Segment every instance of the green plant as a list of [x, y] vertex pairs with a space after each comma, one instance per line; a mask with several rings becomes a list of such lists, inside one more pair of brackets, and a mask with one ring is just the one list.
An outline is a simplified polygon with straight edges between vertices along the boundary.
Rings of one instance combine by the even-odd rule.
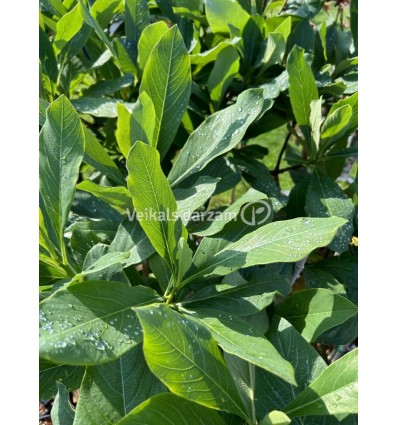
[[[357, 114], [357, 1], [347, 2], [230, 0], [112, 0], [80, 1], [41, 0], [40, 19], [40, 397], [55, 400], [51, 420], [58, 425], [145, 424], [350, 424], [357, 424], [357, 349], [351, 350], [357, 335]], [[329, 366], [316, 347], [344, 346], [349, 352]], [[68, 392], [81, 389], [76, 409], [69, 403]]]

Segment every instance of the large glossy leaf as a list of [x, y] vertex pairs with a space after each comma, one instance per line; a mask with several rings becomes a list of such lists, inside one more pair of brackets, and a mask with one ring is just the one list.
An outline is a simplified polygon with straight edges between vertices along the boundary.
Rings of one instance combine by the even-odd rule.
[[308, 152], [313, 156], [317, 150], [311, 136], [311, 128], [310, 115], [311, 111], [310, 106], [312, 101], [318, 99], [318, 92], [313, 74], [311, 68], [306, 61], [304, 55], [304, 50], [297, 46], [295, 46], [290, 53], [287, 62], [287, 69], [289, 77], [289, 88], [290, 100], [297, 123], [299, 124], [306, 141]]
[[79, 12], [79, 8], [77, 4], [70, 12], [64, 14], [58, 22], [57, 21], [56, 31], [53, 42], [53, 46], [56, 56], [66, 47], [68, 42], [80, 31], [84, 23], [82, 18]]
[[310, 416], [348, 414], [354, 414], [358, 412], [358, 349], [347, 354], [337, 361], [333, 363], [328, 367], [291, 403], [286, 407], [285, 412], [292, 417], [308, 415]]
[[69, 400], [69, 394], [67, 388], [61, 383], [57, 383], [58, 392], [53, 404], [51, 411], [51, 419], [53, 425], [73, 425], [74, 421], [75, 411], [72, 406]]
[[309, 289], [300, 291], [290, 296], [282, 303], [277, 306], [277, 312], [291, 323], [301, 334], [307, 341], [315, 341], [317, 337], [327, 330], [342, 323], [357, 314], [357, 307], [347, 299], [341, 296], [334, 294], [328, 290], [324, 289]]
[[143, 74], [140, 93], [145, 91], [151, 99], [153, 103], [155, 111], [155, 120], [154, 139], [153, 144], [158, 148], [161, 158], [164, 157], [173, 141], [181, 121], [183, 115], [188, 105], [191, 91], [191, 77], [189, 56], [185, 47], [184, 42], [177, 26], [174, 26], [163, 35], [159, 42], [154, 48], [150, 55]]
[[165, 259], [171, 270], [174, 270], [174, 261], [176, 242], [182, 234], [182, 225], [181, 221], [176, 221], [177, 213], [177, 204], [168, 182], [162, 171], [160, 164], [160, 157], [159, 153], [156, 149], [141, 142], [136, 142], [130, 151], [127, 162], [127, 166], [129, 171], [128, 184], [129, 189], [133, 196], [134, 207], [140, 215], [137, 216], [150, 241], [159, 254]]
[[145, 361], [142, 350], [142, 344], [136, 346], [117, 360], [100, 366], [88, 367], [80, 389], [79, 400], [76, 412], [74, 425], [97, 425], [103, 423], [116, 423], [141, 403], [150, 397], [166, 389], [150, 371]]
[[66, 97], [62, 96], [49, 106], [46, 112], [46, 122], [41, 129], [39, 142], [40, 156], [39, 170], [40, 174], [40, 205], [47, 231], [51, 241], [62, 255], [64, 262], [66, 258], [64, 240], [64, 230], [69, 212], [73, 199], [80, 166], [83, 156], [85, 139], [82, 126], [78, 115]]
[[155, 396], [145, 401], [116, 425], [125, 425], [162, 424], [167, 422], [171, 425], [226, 425], [217, 412], [170, 393], [164, 393]]
[[239, 70], [240, 57], [236, 50], [233, 46], [228, 46], [221, 51], [217, 58], [214, 66], [209, 76], [208, 83], [208, 88], [210, 95], [210, 97], [216, 110], [218, 110], [220, 106], [226, 91]]
[[214, 310], [203, 308], [197, 308], [194, 314], [210, 331], [212, 335], [224, 351], [234, 355], [268, 371], [289, 383], [295, 385], [294, 371], [290, 363], [283, 359], [271, 343], [242, 319], [237, 316]]
[[227, 368], [216, 343], [207, 328], [188, 316], [183, 316], [163, 305], [151, 307], [139, 308], [136, 311], [144, 331], [144, 353], [148, 364], [153, 373], [174, 393], [204, 406], [233, 413], [245, 418], [246, 413], [231, 376]]
[[333, 179], [315, 170], [309, 183], [306, 195], [305, 208], [308, 215], [312, 217], [329, 217], [336, 216], [346, 219], [347, 223], [342, 226], [337, 232], [336, 236], [329, 245], [331, 249], [340, 253], [347, 250], [353, 231], [353, 217], [355, 208], [353, 202]]
[[168, 178], [173, 187], [193, 174], [200, 171], [213, 159], [227, 152], [237, 145], [242, 139], [249, 125], [263, 112], [272, 106], [272, 101], [263, 99], [263, 90], [259, 89], [249, 89], [239, 95], [236, 104], [222, 110], [210, 116], [191, 134], [174, 164]]
[[256, 384], [255, 389], [256, 409], [257, 417], [262, 418], [266, 413], [270, 412], [274, 409], [282, 410], [322, 372], [326, 368], [326, 364], [322, 358], [317, 352], [298, 332], [288, 321], [275, 315], [266, 336], [283, 358], [290, 362], [294, 368], [297, 385], [295, 386], [286, 383], [276, 376], [263, 369], [257, 368], [255, 380]]
[[57, 363], [66, 363], [76, 365], [92, 365], [104, 363], [114, 360], [142, 341], [142, 335], [141, 328], [131, 307], [155, 302], [158, 298], [156, 293], [151, 289], [137, 286], [133, 288], [127, 284], [116, 282], [88, 281], [71, 285], [56, 292], [40, 304], [40, 356], [45, 359]]
[[92, 6], [91, 11], [92, 15], [98, 22], [103, 29], [104, 29], [108, 26], [112, 19], [115, 14], [123, 10], [123, 0], [96, 0]]
[[344, 224], [345, 220], [335, 217], [327, 219], [311, 219], [301, 218], [276, 222], [263, 226], [252, 232], [247, 234], [235, 242], [225, 245], [222, 250], [211, 256], [202, 256], [206, 259], [201, 261], [200, 247], [194, 259], [194, 264], [187, 274], [187, 280], [194, 280], [197, 276], [216, 275], [226, 275], [237, 269], [258, 264], [269, 264], [275, 262], [294, 262], [303, 259], [316, 248], [327, 245], [334, 237], [338, 228]]

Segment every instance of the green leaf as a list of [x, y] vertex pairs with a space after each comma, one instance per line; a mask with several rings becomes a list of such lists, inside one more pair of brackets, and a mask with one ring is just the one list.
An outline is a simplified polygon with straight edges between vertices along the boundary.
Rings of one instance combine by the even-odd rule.
[[171, 424], [176, 425], [227, 425], [214, 410], [211, 410], [171, 393], [161, 393], [145, 401], [116, 425], [126, 425], [161, 424], [166, 420]]
[[40, 5], [50, 12], [51, 14], [56, 16], [58, 17], [62, 17], [67, 11], [61, 0], [40, 0]]
[[311, 137], [311, 124], [310, 120], [311, 108], [311, 102], [314, 100], [318, 100], [318, 92], [313, 74], [311, 68], [306, 61], [304, 55], [304, 50], [297, 46], [295, 46], [290, 53], [287, 62], [287, 69], [289, 77], [289, 88], [290, 100], [296, 120], [300, 127], [306, 141], [308, 153], [309, 153], [313, 156], [316, 151], [316, 147], [315, 147]]
[[144, 30], [149, 24], [150, 19], [149, 10], [148, 4], [146, 0], [125, 0], [125, 27], [126, 37], [132, 44], [132, 57], [133, 61], [137, 64], [138, 58], [138, 43], [141, 35]]
[[154, 105], [151, 99], [144, 90], [142, 91], [132, 111], [131, 124], [131, 144], [137, 141], [141, 141], [156, 148], [157, 139], [154, 139], [154, 133], [156, 125], [156, 121], [155, 119], [156, 113]]
[[51, 81], [55, 83], [57, 79], [58, 73], [57, 62], [55, 56], [54, 49], [53, 51], [53, 46], [50, 42], [45, 32], [39, 27], [39, 57], [44, 71]]
[[286, 383], [276, 376], [263, 369], [257, 368], [255, 379], [256, 384], [254, 393], [256, 397], [256, 409], [257, 417], [261, 417], [267, 413], [275, 409], [282, 410], [322, 372], [326, 367], [326, 363], [319, 354], [295, 329], [288, 321], [274, 314], [272, 322], [266, 336], [284, 359], [292, 364], [295, 371], [297, 385], [295, 386]]
[[287, 0], [284, 4], [282, 11], [283, 16], [286, 14], [291, 15], [298, 16], [302, 18], [309, 19], [313, 18], [321, 9], [324, 3], [324, 0]]
[[291, 421], [287, 415], [282, 412], [274, 410], [265, 416], [262, 421], [260, 421], [259, 425], [288, 425], [292, 422]]
[[85, 180], [77, 185], [77, 189], [90, 193], [113, 207], [118, 211], [124, 214], [126, 213], [126, 209], [130, 210], [133, 206], [132, 197], [130, 193], [126, 187], [122, 186], [115, 187], [107, 186], [101, 186], [95, 183], [90, 180]]
[[130, 151], [127, 163], [127, 167], [129, 171], [128, 184], [129, 189], [132, 194], [134, 206], [137, 213], [137, 217], [141, 225], [155, 249], [167, 263], [174, 274], [175, 265], [174, 262], [175, 256], [176, 242], [182, 235], [183, 231], [181, 221], [177, 221], [177, 204], [168, 182], [162, 171], [160, 164], [160, 154], [156, 149], [141, 142], [136, 142]]
[[342, 226], [346, 221], [337, 217], [326, 219], [311, 219], [301, 218], [276, 222], [263, 226], [252, 232], [247, 234], [235, 242], [226, 245], [222, 250], [211, 256], [207, 256], [203, 263], [200, 258], [200, 246], [194, 258], [194, 266], [189, 270], [187, 281], [193, 280], [199, 276], [216, 275], [226, 275], [237, 269], [252, 266], [258, 264], [268, 264], [276, 262], [296, 262], [306, 257], [316, 248], [327, 245], [334, 237], [338, 228]]
[[325, 289], [310, 289], [300, 291], [288, 297], [280, 304], [276, 308], [277, 313], [289, 321], [301, 334], [307, 341], [315, 341], [317, 337], [327, 330], [340, 324], [357, 314], [357, 307], [347, 299], [341, 296], [335, 294]]
[[138, 61], [140, 69], [144, 70], [152, 51], [155, 46], [163, 36], [169, 29], [167, 25], [164, 21], [160, 21], [147, 26], [144, 30], [143, 30], [138, 42]]
[[96, 0], [92, 6], [91, 11], [92, 17], [98, 22], [100, 26], [104, 29], [108, 26], [115, 14], [123, 10], [123, 4], [122, 0]]
[[135, 310], [140, 320], [144, 333], [144, 354], [149, 367], [152, 371], [173, 393], [207, 407], [233, 413], [245, 418], [247, 417], [243, 404], [237, 392], [235, 385], [218, 348], [217, 344], [207, 329], [196, 320], [188, 316], [183, 316], [163, 305], [153, 307], [139, 308]]
[[41, 130], [39, 140], [40, 160], [39, 164], [40, 182], [40, 207], [43, 214], [45, 224], [50, 240], [62, 256], [63, 262], [67, 262], [64, 240], [64, 230], [75, 192], [75, 187], [79, 174], [79, 169], [83, 156], [85, 139], [82, 126], [78, 115], [66, 97], [62, 96], [49, 106], [46, 112], [46, 121]]
[[226, 40], [219, 43], [213, 48], [209, 50], [195, 54], [191, 54], [191, 64], [195, 66], [194, 74], [198, 74], [202, 69], [203, 67], [212, 62], [216, 61], [219, 56], [223, 50], [230, 46], [234, 46], [240, 41], [240, 37], [236, 37], [231, 40]]
[[[181, 303], [189, 309], [194, 309], [203, 307], [208, 309], [219, 310], [231, 314], [242, 316], [247, 316], [258, 313], [263, 310], [273, 302], [275, 295], [279, 288], [289, 288], [290, 293], [290, 282], [286, 279], [279, 277], [275, 277], [270, 279], [259, 280], [255, 282], [244, 283], [237, 286], [231, 286], [224, 284], [218, 284], [211, 286], [206, 286], [202, 292], [197, 292], [193, 298]], [[286, 291], [281, 289], [282, 293]]]
[[185, 226], [189, 221], [193, 212], [200, 207], [204, 205], [207, 200], [213, 195], [216, 189], [219, 178], [213, 178], [206, 175], [198, 177], [197, 181], [193, 182], [190, 188], [185, 189], [179, 188], [173, 190], [177, 203], [178, 214]]
[[322, 98], [320, 99], [311, 101], [310, 108], [311, 112], [310, 113], [311, 135], [311, 137], [315, 145], [316, 150], [319, 150], [320, 140], [320, 129], [323, 121], [322, 112]]
[[83, 161], [96, 169], [104, 174], [117, 184], [124, 186], [125, 184], [125, 179], [120, 171], [117, 166], [97, 139], [86, 127], [84, 127], [85, 145], [85, 149]]
[[355, 208], [353, 202], [344, 192], [334, 180], [318, 171], [314, 171], [307, 190], [305, 208], [307, 214], [311, 217], [329, 217], [336, 216], [346, 219], [347, 223], [342, 226], [337, 232], [335, 237], [329, 245], [329, 248], [340, 253], [346, 251], [354, 230], [353, 225], [353, 217]]
[[276, 32], [270, 32], [268, 36], [266, 48], [262, 61], [264, 64], [262, 70], [263, 71], [276, 64], [281, 63], [285, 54], [286, 46], [285, 38], [283, 34]]
[[79, 12], [79, 6], [77, 5], [69, 12], [64, 14], [58, 22], [57, 21], [56, 31], [53, 42], [53, 47], [57, 57], [68, 44], [72, 39], [81, 29], [84, 23], [84, 22]]
[[[250, 16], [241, 6], [237, 1], [231, 0], [205, 0], [205, 10], [209, 25], [213, 33], [218, 33], [226, 35], [230, 35], [230, 25], [242, 31], [247, 22], [250, 18]], [[228, 15], [228, 19], [224, 18]]]
[[[193, 174], [200, 171], [213, 159], [227, 152], [237, 145], [242, 139], [249, 125], [263, 112], [272, 107], [272, 101], [263, 99], [263, 90], [259, 89], [249, 89], [239, 95], [236, 104], [222, 110], [208, 117], [190, 136], [184, 146], [180, 154], [176, 160], [168, 178], [172, 186], [176, 185]], [[203, 140], [207, 140], [206, 149], [203, 149]]]
[[102, 80], [90, 86], [85, 92], [85, 96], [98, 97], [114, 93], [122, 89], [133, 85], [134, 81], [134, 77], [130, 74], [127, 74], [121, 77], [111, 80]]
[[225, 352], [234, 355], [268, 371], [289, 383], [295, 385], [294, 371], [290, 363], [283, 359], [270, 342], [254, 329], [249, 326], [247, 322], [240, 318], [223, 312], [219, 310], [214, 310], [203, 308], [197, 308], [194, 313], [195, 317], [199, 318], [202, 323], [209, 329], [213, 337]]
[[227, 90], [233, 79], [239, 71], [240, 57], [236, 50], [233, 46], [228, 46], [219, 53], [214, 66], [209, 76], [208, 83], [208, 88], [211, 100], [216, 110], [220, 108], [221, 103]]
[[136, 218], [131, 216], [121, 222], [114, 239], [111, 244], [109, 249], [109, 253], [116, 252], [129, 252], [129, 257], [123, 261], [125, 267], [143, 262], [156, 251]]
[[191, 91], [191, 81], [190, 60], [183, 39], [176, 25], [163, 35], [159, 42], [153, 49], [144, 70], [140, 89], [140, 93], [145, 91], [152, 100], [155, 110], [155, 125], [153, 145], [157, 147], [160, 153], [161, 158], [164, 157], [172, 143], [187, 107]]
[[62, 382], [68, 391], [71, 392], [79, 388], [85, 371], [85, 367], [81, 367], [53, 364], [40, 359], [39, 366], [40, 373], [39, 374], [39, 395], [40, 399], [47, 400], [54, 398], [57, 393], [57, 382]]
[[286, 407], [285, 412], [290, 416], [294, 417], [307, 415], [312, 416], [326, 415], [353, 414], [358, 413], [358, 390], [357, 386], [358, 374], [358, 349], [347, 354], [337, 361], [333, 363], [328, 367], [291, 403]]
[[124, 157], [127, 158], [130, 149], [132, 145], [131, 138], [131, 122], [132, 118], [131, 113], [123, 104], [118, 102], [117, 105], [117, 117], [116, 140], [119, 148]]
[[353, 112], [351, 105], [346, 105], [340, 107], [336, 109], [328, 115], [322, 127], [321, 136], [321, 151], [324, 152], [332, 146], [346, 135], [348, 136], [347, 132], [350, 127]]
[[[117, 105], [120, 100], [116, 99], [101, 97], [95, 97], [85, 96], [80, 98], [72, 100], [72, 105], [80, 112], [89, 114], [98, 117], [113, 118], [117, 117]], [[132, 108], [132, 104], [125, 103], [125, 106]]]
[[40, 304], [40, 356], [44, 359], [57, 363], [65, 363], [73, 365], [93, 365], [105, 363], [116, 359], [142, 341], [142, 334], [141, 329], [132, 307], [157, 301], [157, 294], [151, 289], [138, 286], [132, 287], [124, 283], [99, 281], [87, 281], [74, 284], [59, 290]]
[[150, 371], [146, 363], [140, 343], [117, 360], [100, 366], [88, 367], [80, 391], [74, 425], [96, 425], [104, 423], [116, 423], [124, 417], [133, 409], [150, 397], [166, 389]]
[[204, 230], [195, 231], [195, 234], [202, 236], [209, 236], [214, 235], [221, 231], [227, 223], [231, 221], [236, 219], [241, 210], [245, 205], [249, 206], [258, 202], [261, 207], [269, 209], [272, 214], [271, 208], [265, 200], [267, 199], [267, 195], [254, 189], [250, 188], [250, 189], [231, 205], [221, 212], [217, 216], [215, 220], [209, 221], [203, 229]]
[[352, 115], [349, 127], [346, 131], [346, 134], [351, 134], [357, 129], [358, 125], [358, 93], [354, 93], [353, 95], [344, 99], [342, 99], [337, 102], [333, 104], [329, 112], [329, 115], [333, 114], [336, 110], [343, 106], [350, 105], [352, 109]]
[[75, 412], [69, 400], [69, 394], [67, 388], [61, 383], [57, 383], [58, 393], [54, 401], [51, 411], [51, 420], [54, 425], [73, 425], [74, 422]]

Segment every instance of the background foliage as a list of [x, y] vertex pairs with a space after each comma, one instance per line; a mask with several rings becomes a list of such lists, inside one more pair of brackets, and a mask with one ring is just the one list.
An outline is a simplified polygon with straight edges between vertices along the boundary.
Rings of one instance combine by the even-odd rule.
[[[55, 399], [51, 414], [53, 424], [158, 424], [167, 420], [173, 424], [357, 424], [357, 414], [357, 223], [357, 49], [357, 1], [288, 0], [284, 1], [238, 0], [40, 0], [40, 62], [40, 398]], [[176, 220], [157, 221], [144, 217], [148, 207], [160, 214], [175, 214]], [[188, 217], [194, 212], [217, 212], [217, 221], [194, 221]], [[80, 388], [78, 406], [71, 406], [68, 393]], [[244, 218], [265, 218], [251, 226]], [[327, 359], [324, 351], [328, 346], [332, 353]]]

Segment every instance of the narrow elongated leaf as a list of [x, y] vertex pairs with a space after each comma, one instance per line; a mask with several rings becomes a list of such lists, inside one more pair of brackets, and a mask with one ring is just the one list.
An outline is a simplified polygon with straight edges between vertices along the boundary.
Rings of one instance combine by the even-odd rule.
[[277, 306], [277, 312], [291, 323], [301, 334], [307, 341], [314, 341], [320, 335], [327, 330], [340, 324], [357, 314], [357, 307], [347, 299], [341, 296], [335, 294], [325, 289], [310, 289], [300, 291], [290, 296], [282, 303]]
[[236, 414], [244, 418], [247, 416], [231, 376], [227, 368], [216, 343], [207, 329], [191, 317], [181, 315], [163, 305], [159, 305], [155, 307], [138, 308], [136, 311], [144, 331], [144, 352], [147, 363], [154, 374], [174, 393], [204, 406]]
[[120, 150], [124, 157], [127, 158], [130, 149], [132, 145], [131, 140], [131, 112], [121, 103], [117, 103], [117, 119], [116, 140]]
[[51, 420], [54, 425], [73, 425], [74, 421], [75, 411], [72, 406], [69, 400], [69, 394], [67, 388], [61, 383], [57, 383], [58, 393], [55, 398], [53, 406], [51, 410]]
[[342, 99], [337, 102], [333, 104], [329, 112], [329, 115], [333, 114], [339, 108], [347, 105], [351, 106], [352, 110], [352, 114], [350, 123], [349, 127], [346, 131], [348, 135], [352, 133], [357, 129], [358, 125], [358, 93], [354, 93], [353, 95], [344, 99]]
[[336, 236], [329, 245], [331, 249], [340, 253], [346, 251], [353, 232], [353, 217], [355, 208], [352, 201], [333, 179], [317, 171], [315, 171], [309, 183], [306, 195], [305, 209], [307, 214], [312, 217], [328, 217], [337, 216], [346, 219], [347, 223], [342, 226], [337, 232]]
[[258, 264], [269, 264], [275, 262], [293, 262], [301, 260], [311, 253], [315, 248], [327, 245], [334, 237], [338, 228], [342, 226], [346, 221], [337, 217], [326, 219], [311, 219], [301, 218], [276, 222], [263, 226], [252, 232], [247, 234], [235, 242], [225, 245], [222, 250], [211, 256], [205, 256], [206, 260], [202, 262], [199, 253], [195, 254], [194, 264], [186, 276], [189, 281], [199, 276], [216, 275], [226, 275], [237, 269]]
[[58, 73], [57, 64], [53, 48], [53, 46], [50, 42], [45, 32], [39, 27], [39, 57], [44, 71], [51, 81], [55, 83], [57, 78]]
[[126, 187], [122, 186], [115, 187], [111, 187], [101, 186], [89, 180], [85, 180], [77, 185], [77, 189], [90, 193], [113, 207], [118, 211], [122, 213], [126, 213], [126, 209], [131, 210], [133, 206], [132, 197], [130, 193]]
[[[207, 118], [189, 137], [174, 165], [168, 177], [169, 182], [174, 186], [195, 173], [203, 169], [210, 161], [235, 147], [242, 139], [248, 127], [260, 114], [268, 109], [272, 106], [272, 101], [263, 99], [263, 90], [259, 89], [249, 89], [239, 95], [236, 104], [231, 106], [216, 113]], [[206, 147], [204, 150], [204, 141]]]
[[294, 46], [289, 55], [287, 62], [287, 70], [289, 77], [289, 88], [290, 100], [296, 120], [299, 125], [307, 143], [307, 148], [311, 154], [315, 154], [316, 150], [311, 137], [311, 129], [310, 115], [311, 111], [310, 106], [312, 101], [319, 98], [314, 76], [310, 67], [304, 57], [304, 50], [297, 46]]
[[145, 401], [116, 425], [126, 425], [163, 424], [165, 420], [171, 424], [176, 425], [226, 425], [217, 412], [213, 410], [204, 407], [171, 393], [163, 393], [155, 396]]
[[288, 384], [276, 376], [263, 369], [257, 368], [255, 380], [256, 409], [257, 417], [263, 417], [266, 413], [276, 409], [282, 410], [322, 372], [326, 367], [326, 363], [317, 352], [299, 333], [288, 321], [275, 315], [266, 336], [283, 358], [291, 363], [295, 369], [296, 386]]
[[106, 151], [93, 134], [84, 126], [85, 145], [85, 149], [83, 161], [92, 166], [99, 171], [103, 173], [113, 181], [118, 184], [124, 186], [125, 184], [125, 179], [120, 171], [112, 159], [111, 159]]
[[214, 338], [225, 352], [232, 354], [272, 373], [289, 383], [295, 385], [294, 370], [290, 363], [283, 359], [270, 342], [254, 329], [249, 326], [242, 318], [218, 311], [204, 308], [197, 308], [194, 315], [201, 320], [210, 331]]
[[138, 42], [143, 31], [149, 24], [149, 9], [148, 4], [146, 0], [126, 0], [125, 5], [125, 30], [127, 39], [132, 43], [132, 58], [135, 63], [137, 63], [138, 57]]
[[351, 105], [346, 105], [338, 108], [328, 115], [322, 127], [321, 138], [321, 145], [322, 151], [325, 151], [342, 138], [346, 135], [350, 135], [346, 132], [349, 130], [353, 112]]
[[310, 105], [311, 112], [310, 113], [311, 132], [311, 136], [317, 150], [319, 149], [320, 141], [320, 128], [322, 124], [323, 120], [322, 115], [322, 98], [317, 100], [313, 100]]
[[[85, 96], [80, 98], [72, 100], [73, 105], [79, 112], [88, 114], [99, 117], [113, 118], [117, 117], [117, 108], [118, 100], [116, 99], [101, 97], [95, 97]], [[125, 103], [125, 106], [132, 109], [132, 104]]]
[[129, 189], [132, 194], [135, 209], [139, 213], [138, 218], [142, 227], [156, 250], [168, 264], [171, 270], [174, 270], [174, 261], [176, 242], [182, 235], [182, 225], [180, 221], [176, 222], [177, 212], [177, 204], [168, 182], [162, 171], [160, 164], [160, 157], [159, 153], [156, 149], [141, 142], [136, 142], [130, 151], [127, 162], [127, 166], [129, 171], [128, 184]]
[[183, 39], [176, 25], [163, 35], [159, 42], [154, 48], [149, 58], [144, 71], [141, 84], [140, 93], [145, 91], [151, 99], [153, 103], [155, 111], [155, 125], [153, 145], [157, 147], [160, 153], [161, 158], [164, 157], [173, 141], [181, 121], [183, 115], [188, 105], [191, 91], [191, 83], [190, 60]]
[[151, 289], [137, 286], [133, 288], [123, 283], [98, 281], [89, 281], [71, 285], [59, 290], [40, 304], [40, 356], [47, 360], [58, 363], [66, 363], [76, 365], [92, 365], [104, 363], [114, 360], [143, 340], [140, 326], [132, 308], [134, 306], [154, 302], [158, 299], [156, 293]]
[[358, 390], [357, 386], [358, 372], [358, 349], [355, 349], [337, 361], [333, 363], [322, 372], [315, 381], [310, 384], [295, 400], [286, 407], [285, 412], [292, 417], [308, 415], [310, 416], [348, 414], [354, 414], [358, 412]]
[[160, 21], [147, 26], [143, 31], [140, 38], [138, 44], [138, 61], [140, 69], [144, 70], [149, 58], [152, 51], [155, 46], [163, 36], [168, 30], [167, 24], [163, 21]]
[[100, 366], [88, 367], [80, 389], [79, 400], [76, 412], [74, 425], [97, 425], [103, 423], [116, 423], [124, 417], [133, 409], [150, 397], [166, 389], [150, 371], [145, 361], [142, 350], [142, 344], [136, 346], [117, 360]]
[[128, 87], [132, 85], [134, 81], [134, 77], [130, 74], [127, 74], [119, 78], [112, 80], [102, 80], [91, 86], [86, 90], [85, 95], [93, 97], [98, 97], [113, 93], [122, 89]]
[[49, 106], [46, 112], [46, 121], [40, 133], [40, 161], [39, 165], [40, 177], [40, 205], [47, 231], [51, 241], [65, 259], [64, 244], [64, 230], [66, 222], [73, 199], [80, 166], [83, 157], [85, 137], [78, 115], [66, 97], [62, 96]]
[[210, 97], [216, 110], [218, 110], [228, 87], [239, 70], [240, 57], [236, 50], [233, 46], [228, 46], [221, 51], [209, 76], [208, 83], [208, 89], [210, 93]]
[[156, 123], [155, 117], [156, 113], [154, 105], [151, 99], [144, 90], [140, 95], [132, 111], [131, 124], [131, 145], [137, 141], [142, 141], [156, 148], [156, 139], [154, 139], [154, 134]]

